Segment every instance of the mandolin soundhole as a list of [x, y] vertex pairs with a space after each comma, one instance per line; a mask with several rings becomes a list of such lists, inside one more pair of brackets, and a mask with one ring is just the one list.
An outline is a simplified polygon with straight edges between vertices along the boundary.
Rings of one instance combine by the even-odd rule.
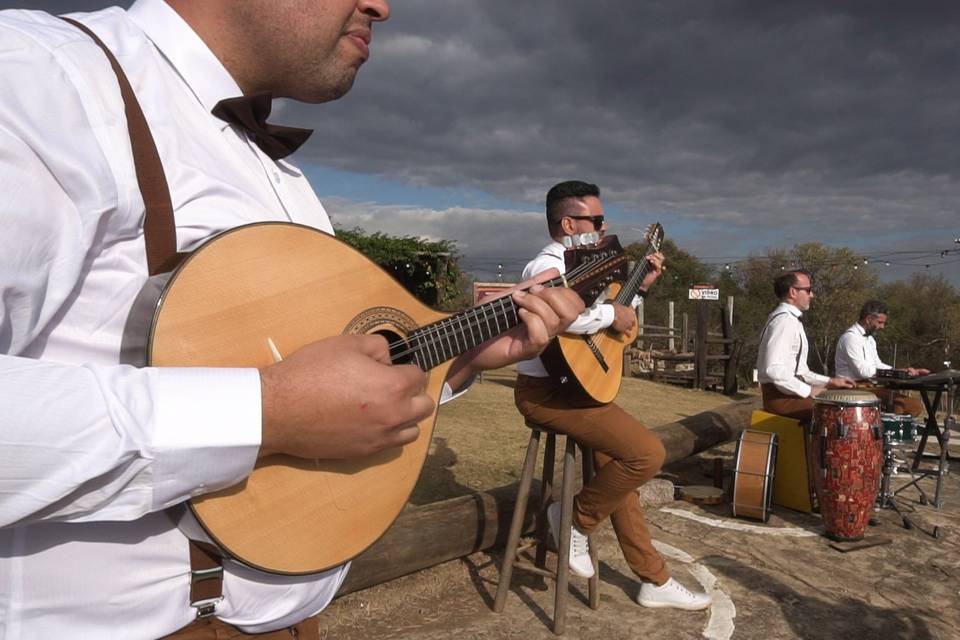
[[405, 364], [413, 362], [412, 357], [406, 337], [417, 328], [416, 322], [408, 315], [397, 309], [390, 307], [373, 307], [362, 312], [353, 318], [344, 329], [343, 334], [371, 334], [382, 335], [389, 342], [391, 359], [395, 364]]

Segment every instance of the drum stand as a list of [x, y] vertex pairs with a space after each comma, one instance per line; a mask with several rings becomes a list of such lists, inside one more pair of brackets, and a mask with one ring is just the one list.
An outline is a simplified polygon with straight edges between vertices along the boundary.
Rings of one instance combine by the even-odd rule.
[[922, 527], [918, 527], [895, 501], [896, 492], [890, 489], [891, 479], [897, 465], [895, 459], [893, 446], [890, 437], [884, 436], [884, 460], [881, 479], [881, 485], [878, 495], [876, 509], [893, 509], [900, 517], [904, 528], [910, 530], [916, 528], [937, 539], [941, 537], [939, 526], [934, 525], [931, 533], [926, 531]]

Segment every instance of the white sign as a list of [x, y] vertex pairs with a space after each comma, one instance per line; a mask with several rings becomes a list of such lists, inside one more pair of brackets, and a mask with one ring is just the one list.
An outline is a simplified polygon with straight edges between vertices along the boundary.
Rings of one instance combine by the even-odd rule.
[[688, 289], [688, 299], [693, 300], [719, 300], [719, 289]]

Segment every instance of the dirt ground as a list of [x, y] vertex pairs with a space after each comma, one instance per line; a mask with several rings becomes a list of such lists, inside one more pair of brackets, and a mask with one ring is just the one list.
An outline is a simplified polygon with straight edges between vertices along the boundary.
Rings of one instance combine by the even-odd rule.
[[[586, 581], [572, 576], [565, 636], [573, 638], [734, 638], [753, 639], [810, 638], [946, 640], [960, 637], [960, 479], [955, 473], [944, 477], [944, 506], [939, 510], [919, 504], [917, 490], [908, 489], [899, 495], [899, 504], [911, 512], [918, 527], [906, 530], [894, 510], [883, 509], [865, 539], [890, 543], [844, 553], [830, 546], [819, 517], [778, 507], [767, 524], [732, 518], [729, 505], [699, 506], [679, 501], [648, 507], [648, 519], [655, 542], [678, 580], [693, 588], [710, 590], [715, 604], [704, 613], [646, 609], [634, 603], [638, 585], [624, 561], [608, 523], [596, 534], [600, 558], [600, 607], [593, 611], [586, 604]], [[500, 549], [475, 554], [337, 599], [321, 617], [322, 637], [347, 639], [549, 638], [553, 603], [553, 584], [517, 569], [504, 613], [496, 615], [491, 608], [499, 577]], [[510, 371], [487, 381], [441, 412], [434, 449], [416, 493], [423, 500], [509, 484], [518, 472], [527, 436], [508, 401]], [[729, 401], [724, 396], [629, 380], [619, 399], [652, 425], [666, 423]], [[722, 458], [728, 471], [732, 468], [732, 442], [665, 468], [664, 477], [678, 484], [709, 484], [715, 458]], [[894, 487], [906, 483], [910, 477], [903, 472], [894, 479]], [[928, 535], [937, 524], [940, 538]], [[920, 484], [932, 490], [932, 478]], [[960, 455], [960, 446], [953, 445], [953, 455]], [[496, 453], [474, 451], [493, 447]]]

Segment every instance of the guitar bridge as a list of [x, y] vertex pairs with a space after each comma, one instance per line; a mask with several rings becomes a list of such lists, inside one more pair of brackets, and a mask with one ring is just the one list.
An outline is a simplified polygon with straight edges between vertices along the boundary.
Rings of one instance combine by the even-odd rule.
[[591, 352], [597, 360], [604, 373], [609, 372], [609, 367], [603, 355], [590, 336], [583, 335], [583, 338]]

